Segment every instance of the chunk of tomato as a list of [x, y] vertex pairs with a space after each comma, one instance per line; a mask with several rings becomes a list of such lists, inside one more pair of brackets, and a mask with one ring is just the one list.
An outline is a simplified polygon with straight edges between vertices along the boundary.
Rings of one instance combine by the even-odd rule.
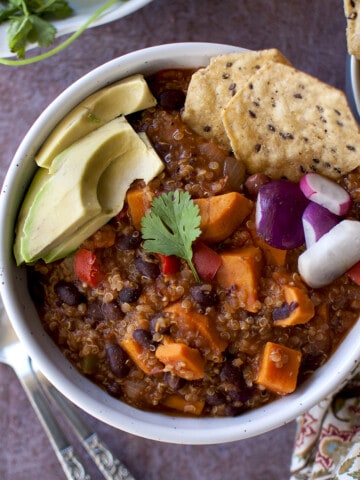
[[86, 283], [92, 287], [97, 288], [100, 282], [104, 280], [105, 276], [97, 259], [95, 253], [90, 250], [84, 248], [80, 248], [77, 252], [75, 256], [74, 263], [74, 270], [76, 275], [78, 279]]

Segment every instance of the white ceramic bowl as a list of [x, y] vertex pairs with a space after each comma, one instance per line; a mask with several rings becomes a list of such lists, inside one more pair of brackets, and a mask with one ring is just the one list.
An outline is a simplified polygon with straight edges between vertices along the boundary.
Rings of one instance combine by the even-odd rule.
[[347, 74], [349, 86], [349, 90], [348, 95], [350, 96], [350, 100], [358, 120], [360, 117], [360, 62], [354, 56], [350, 56], [347, 67], [348, 70]]
[[24, 268], [16, 268], [12, 254], [14, 224], [17, 212], [25, 190], [35, 169], [34, 154], [55, 125], [69, 110], [94, 91], [119, 79], [138, 72], [147, 74], [169, 67], [193, 67], [207, 64], [211, 56], [240, 49], [232, 46], [201, 43], [181, 43], [153, 47], [131, 53], [107, 63], [96, 69], [77, 81], [65, 91], [44, 111], [31, 128], [21, 144], [11, 164], [3, 186], [0, 204], [1, 235], [0, 240], [0, 288], [6, 310], [20, 339], [34, 361], [53, 384], [79, 407], [100, 420], [127, 432], [151, 439], [174, 443], [191, 444], [207, 444], [233, 441], [257, 435], [287, 423], [331, 393], [346, 381], [357, 366], [360, 350], [360, 321], [354, 328], [328, 362], [294, 393], [258, 409], [230, 418], [185, 418], [141, 411], [131, 407], [110, 396], [78, 373], [65, 359], [44, 331], [28, 293]]

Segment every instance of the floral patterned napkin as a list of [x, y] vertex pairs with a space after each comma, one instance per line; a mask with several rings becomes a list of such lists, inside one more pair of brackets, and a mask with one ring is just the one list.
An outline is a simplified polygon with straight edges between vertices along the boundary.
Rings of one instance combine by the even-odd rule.
[[325, 399], [297, 419], [297, 429], [291, 465], [291, 473], [290, 480], [347, 480], [360, 479], [360, 373], [359, 368], [354, 377], [337, 393], [333, 396]]

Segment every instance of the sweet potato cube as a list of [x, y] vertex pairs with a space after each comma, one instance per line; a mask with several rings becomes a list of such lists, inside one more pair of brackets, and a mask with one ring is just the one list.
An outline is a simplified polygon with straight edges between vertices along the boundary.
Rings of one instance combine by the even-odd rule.
[[162, 370], [162, 366], [155, 356], [154, 353], [146, 349], [132, 338], [131, 336], [126, 336], [120, 343], [121, 347], [123, 348], [134, 363], [145, 373], [149, 375], [156, 374], [160, 373]]
[[146, 188], [134, 188], [127, 191], [126, 199], [129, 209], [129, 213], [134, 226], [137, 230], [141, 230], [141, 220], [148, 210], [150, 209], [153, 197], [149, 190]]
[[205, 362], [198, 350], [190, 347], [183, 343], [168, 343], [159, 345], [155, 353], [156, 358], [165, 365], [165, 370], [172, 372], [178, 376], [187, 380], [196, 380], [204, 377], [204, 370]]
[[298, 373], [301, 360], [301, 352], [273, 342], [267, 342], [264, 349], [256, 382], [271, 391], [280, 395], [285, 395], [293, 392], [296, 388]]
[[250, 312], [257, 312], [261, 305], [258, 299], [259, 284], [261, 275], [262, 263], [262, 253], [259, 247], [252, 246], [248, 246], [221, 253], [222, 263], [219, 268], [216, 275], [216, 280], [221, 287], [227, 289], [235, 288], [238, 292], [244, 304], [244, 308]]
[[276, 316], [276, 309], [273, 313], [274, 325], [284, 327], [307, 323], [311, 319], [315, 316], [315, 308], [313, 303], [309, 297], [306, 290], [295, 286], [285, 285], [283, 286], [286, 304], [278, 310], [282, 318], [279, 318], [279, 315]]
[[227, 345], [227, 341], [222, 338], [216, 328], [214, 320], [204, 315], [199, 313], [192, 309], [188, 310], [182, 307], [181, 302], [177, 302], [172, 304], [165, 309], [165, 312], [172, 314], [178, 329], [185, 335], [189, 331], [193, 332], [195, 337], [201, 337], [201, 339], [206, 346], [217, 355], [218, 355], [226, 349]]
[[177, 394], [173, 394], [165, 398], [161, 401], [162, 405], [167, 407], [184, 413], [196, 415], [201, 415], [202, 411], [204, 407], [205, 403], [204, 401], [188, 401], [184, 398]]
[[264, 254], [267, 264], [271, 265], [280, 266], [285, 266], [287, 251], [285, 250], [276, 248], [270, 245], [258, 236], [255, 241], [254, 239], [256, 245], [261, 248], [261, 249]]
[[202, 233], [200, 238], [204, 241], [210, 243], [214, 243], [222, 241], [232, 234], [241, 224], [251, 211], [253, 207], [253, 202], [241, 194], [236, 192], [232, 192], [212, 197], [193, 200], [199, 206], [201, 219], [200, 228]]

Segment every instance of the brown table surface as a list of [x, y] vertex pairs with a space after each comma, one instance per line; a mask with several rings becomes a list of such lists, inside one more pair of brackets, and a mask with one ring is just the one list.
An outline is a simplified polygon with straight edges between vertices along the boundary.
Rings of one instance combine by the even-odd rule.
[[[188, 41], [206, 41], [232, 44], [251, 49], [278, 48], [299, 68], [341, 89], [345, 89], [345, 68], [347, 56], [343, 4], [342, 0], [155, 0], [141, 10], [109, 24], [88, 30], [70, 48], [47, 60], [34, 65], [18, 67], [0, 66], [0, 164], [2, 181], [8, 166], [23, 136], [40, 113], [59, 93], [85, 73], [103, 63], [125, 53], [141, 48], [164, 43]], [[160, 443], [136, 437], [116, 430], [80, 412], [119, 457], [123, 459], [138, 480], [235, 480], [282, 480], [287, 479], [295, 429], [295, 422], [256, 438], [225, 444], [207, 446], [175, 445]], [[0, 479], [5, 480], [61, 480], [65, 478], [45, 434], [15, 376], [10, 368], [0, 364]], [[92, 470], [93, 479], [102, 478]]]

